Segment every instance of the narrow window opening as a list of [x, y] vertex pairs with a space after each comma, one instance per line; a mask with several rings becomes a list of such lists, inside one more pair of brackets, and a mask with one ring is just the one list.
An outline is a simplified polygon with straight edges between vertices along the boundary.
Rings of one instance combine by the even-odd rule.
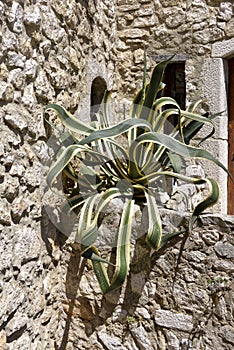
[[97, 120], [96, 119], [96, 114], [98, 113], [100, 105], [104, 96], [104, 94], [107, 88], [107, 85], [104, 79], [100, 77], [98, 77], [93, 80], [91, 88], [91, 95], [90, 104], [91, 110], [90, 115], [91, 121]]
[[[171, 62], [173, 63], [169, 63], [165, 71], [164, 78], [164, 80], [163, 80], [166, 85], [164, 91], [164, 96], [174, 98], [179, 105], [180, 105], [181, 109], [185, 109], [186, 98], [186, 94], [185, 71], [185, 62]], [[176, 124], [178, 120], [178, 116], [173, 115], [168, 118], [168, 122], [165, 124], [165, 128], [164, 132], [166, 133], [170, 133]], [[174, 108], [172, 105], [171, 107]], [[169, 107], [166, 108], [170, 108], [170, 106]]]

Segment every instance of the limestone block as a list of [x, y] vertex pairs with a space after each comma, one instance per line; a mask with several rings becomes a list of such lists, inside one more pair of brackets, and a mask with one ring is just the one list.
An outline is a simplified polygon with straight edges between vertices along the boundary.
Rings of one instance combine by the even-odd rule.
[[179, 340], [173, 332], [166, 330], [164, 331], [166, 336], [167, 342], [168, 350], [180, 350], [180, 342]]
[[187, 315], [180, 313], [176, 313], [166, 310], [157, 310], [155, 313], [155, 320], [156, 324], [162, 327], [168, 328], [171, 329], [176, 329], [181, 330], [186, 332], [190, 332], [193, 328], [193, 323], [192, 316]]
[[145, 30], [142, 30], [137, 28], [133, 28], [131, 29], [126, 29], [119, 35], [121, 39], [126, 38], [136, 39], [146, 37], [150, 34]]
[[19, 106], [15, 104], [9, 104], [6, 109], [6, 113], [4, 117], [5, 122], [12, 128], [21, 132], [25, 131], [27, 128], [27, 120], [24, 114], [19, 110]]
[[9, 174], [5, 174], [3, 183], [1, 184], [0, 185], [0, 189], [2, 194], [7, 200], [11, 202], [18, 194], [19, 188], [19, 181], [17, 177], [14, 177]]
[[55, 72], [53, 72], [50, 74], [51, 82], [52, 86], [57, 89], [67, 89], [67, 88], [69, 84], [70, 78], [67, 71], [65, 70], [60, 69]]
[[14, 93], [14, 89], [12, 85], [13, 84], [8, 83], [4, 81], [2, 81], [0, 87], [0, 101], [11, 102], [13, 99]]
[[208, 246], [209, 245], [213, 245], [217, 242], [219, 241], [220, 237], [219, 231], [214, 229], [210, 230], [212, 231], [207, 231], [202, 234], [202, 238]]
[[11, 167], [9, 174], [13, 176], [22, 177], [25, 171], [25, 169], [23, 165], [16, 161], [14, 161]]
[[35, 92], [37, 96], [47, 100], [52, 100], [55, 94], [53, 89], [50, 83], [49, 82], [45, 72], [42, 70], [40, 70], [37, 76], [36, 80], [34, 84], [35, 90]]
[[7, 341], [6, 334], [5, 330], [2, 330], [0, 333], [0, 348], [3, 350], [7, 350], [7, 343], [6, 343]]
[[232, 2], [228, 2], [224, 1], [226, 2], [221, 2], [219, 8], [218, 15], [218, 19], [226, 21], [228, 21], [232, 18], [233, 14], [233, 4]]
[[34, 91], [34, 85], [33, 83], [29, 83], [24, 89], [23, 95], [21, 101], [26, 108], [30, 111], [34, 110], [34, 109], [37, 104], [37, 102]]
[[150, 350], [152, 349], [152, 345], [149, 338], [149, 333], [148, 333], [141, 324], [140, 326], [133, 324], [130, 328], [131, 333], [137, 344], [139, 349], [142, 350]]
[[[203, 93], [211, 113], [216, 113], [228, 110], [227, 109], [226, 93], [226, 88], [225, 75], [223, 74], [224, 70], [223, 60], [220, 58], [214, 58], [210, 59], [206, 59], [203, 66], [202, 75], [207, 78], [203, 80]], [[222, 116], [218, 117], [214, 120], [216, 131], [214, 137], [222, 139], [228, 139], [227, 130], [227, 117], [223, 114]], [[206, 133], [205, 127], [203, 129]]]
[[184, 25], [183, 24], [185, 20], [185, 13], [181, 8], [177, 7], [174, 7], [170, 9], [165, 9], [164, 14], [165, 18], [165, 22], [168, 28], [173, 29], [174, 29], [182, 25]]
[[220, 333], [221, 337], [227, 341], [229, 343], [233, 345], [234, 345], [234, 329], [233, 327], [229, 325], [225, 325], [220, 328]]
[[51, 157], [49, 153], [49, 149], [47, 143], [45, 141], [39, 140], [33, 146], [33, 150], [38, 159], [43, 165], [47, 164], [47, 162], [51, 160], [50, 157]]
[[214, 271], [223, 271], [229, 273], [227, 272], [233, 273], [234, 271], [234, 265], [231, 261], [227, 261], [219, 259], [214, 262], [213, 267]]
[[234, 36], [234, 18], [233, 18], [229, 20], [226, 26], [225, 31], [226, 35], [229, 37], [233, 38]]
[[5, 328], [6, 334], [8, 337], [15, 332], [19, 331], [23, 328], [26, 327], [28, 319], [27, 316], [26, 316], [19, 311], [17, 310], [13, 317], [7, 324]]
[[19, 3], [15, 1], [13, 1], [12, 4], [12, 6], [10, 10], [7, 15], [7, 18], [12, 27], [12, 30], [16, 33], [21, 33], [23, 30], [23, 9]]
[[[209, 296], [206, 290], [200, 289], [202, 288], [197, 287], [195, 283], [190, 283], [189, 286], [184, 282], [181, 281], [180, 284], [175, 287], [175, 289], [174, 293], [175, 299], [180, 306], [181, 307], [186, 308], [186, 305], [190, 305], [190, 307], [194, 310], [198, 310], [205, 309], [207, 304], [209, 301]], [[205, 272], [206, 265], [203, 263], [204, 264], [199, 263], [191, 262], [191, 266], [196, 266], [197, 270]], [[200, 277], [197, 273], [197, 279], [201, 278]]]
[[11, 218], [9, 205], [6, 199], [5, 198], [1, 198], [0, 215], [0, 224], [7, 225], [11, 225]]
[[103, 331], [101, 331], [97, 333], [97, 335], [99, 340], [104, 346], [110, 350], [127, 350], [127, 348], [126, 347], [122, 345], [121, 340], [120, 342], [119, 338], [118, 338]]
[[156, 25], [156, 20], [154, 16], [147, 16], [145, 17], [138, 17], [134, 19], [133, 23], [133, 27], [137, 28], [141, 28], [152, 27]]
[[53, 11], [48, 9], [48, 7], [44, 7], [43, 9], [43, 13], [41, 13], [43, 19], [43, 23], [42, 30], [43, 28], [43, 33], [45, 36], [56, 44], [61, 43], [59, 44], [64, 43], [64, 45], [67, 41], [67, 36], [65, 30], [59, 26], [58, 20], [56, 16]]
[[[16, 228], [14, 234], [14, 236], [12, 242], [12, 262], [13, 266], [20, 268], [21, 264], [24, 264], [29, 261], [38, 258], [41, 248], [41, 242], [35, 229], [25, 226], [21, 226], [20, 228]], [[23, 210], [20, 207], [19, 210]], [[27, 205], [27, 200], [26, 203]]]
[[181, 2], [182, 3], [185, 1], [177, 0], [160, 0], [161, 5], [164, 7], [169, 7], [177, 5]]
[[40, 9], [37, 4], [34, 6], [30, 6], [26, 7], [25, 12], [24, 10], [24, 15], [23, 19], [25, 24], [34, 27], [39, 27], [41, 22], [41, 18]]
[[147, 7], [141, 6], [139, 10], [137, 12], [138, 16], [141, 17], [148, 16], [146, 17], [151, 16], [154, 14], [154, 10], [153, 7]]
[[119, 6], [118, 9], [121, 12], [129, 12], [138, 10], [140, 8], [140, 4], [136, 2], [131, 4], [127, 4], [126, 6], [126, 1], [124, 1], [124, 4]]
[[24, 81], [23, 70], [20, 68], [15, 68], [17, 69], [13, 69], [9, 72], [8, 81], [11, 84], [17, 89], [19, 90], [23, 88]]
[[31, 188], [34, 188], [39, 186], [40, 184], [42, 175], [41, 174], [41, 165], [36, 163], [33, 166], [26, 169], [23, 180], [26, 185]]
[[151, 316], [147, 309], [144, 307], [137, 307], [135, 311], [136, 316], [137, 316], [144, 319], [145, 320], [150, 320]]
[[234, 259], [234, 245], [230, 244], [231, 243], [226, 243], [218, 242], [214, 247], [215, 250], [217, 254], [221, 257], [229, 259]]
[[28, 210], [29, 212], [29, 206], [33, 204], [28, 198], [22, 197], [17, 197], [13, 202], [11, 206], [11, 212], [13, 220], [18, 223], [22, 217], [22, 215], [25, 215]]
[[209, 9], [205, 1], [203, 0], [197, 0], [190, 2], [191, 4], [189, 8], [187, 9], [186, 14], [186, 22], [191, 23], [200, 23], [204, 21], [206, 21], [207, 18], [209, 18]]
[[9, 72], [6, 65], [3, 63], [0, 65], [0, 77], [1, 81], [3, 80], [7, 81], [8, 76], [9, 74]]
[[8, 316], [13, 313], [13, 315], [26, 299], [26, 295], [25, 294], [20, 287], [18, 283], [17, 283], [13, 280], [11, 280], [8, 284], [6, 289], [1, 293], [0, 304], [0, 317], [1, 323], [2, 323], [7, 320]]
[[192, 261], [198, 263], [200, 263], [206, 261], [207, 257], [206, 254], [203, 253], [198, 251], [191, 251], [186, 254], [186, 259], [187, 257], [188, 261]]
[[35, 59], [30, 59], [25, 62], [24, 74], [29, 78], [35, 79], [33, 78], [35, 78], [37, 73], [38, 64]]
[[7, 55], [8, 57], [8, 66], [14, 68], [18, 67], [19, 68], [24, 68], [25, 60], [26, 62], [26, 57], [20, 53], [17, 53], [13, 51], [9, 51]]
[[230, 38], [230, 39], [214, 43], [212, 46], [212, 57], [215, 57], [220, 58], [225, 57], [223, 58], [230, 56], [230, 55], [234, 50], [234, 37]]

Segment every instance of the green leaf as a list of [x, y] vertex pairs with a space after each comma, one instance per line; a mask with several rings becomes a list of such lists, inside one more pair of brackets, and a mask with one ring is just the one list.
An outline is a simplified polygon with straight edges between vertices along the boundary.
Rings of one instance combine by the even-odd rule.
[[220, 167], [226, 172], [229, 173], [225, 166], [209, 152], [207, 150], [186, 145], [175, 139], [167, 135], [162, 134], [154, 132], [149, 132], [142, 135], [137, 138], [135, 144], [131, 145], [129, 152], [130, 154], [130, 159], [135, 160], [136, 158], [137, 149], [141, 143], [152, 142], [161, 145], [170, 150], [181, 156], [190, 158], [205, 159], [213, 162]]
[[203, 212], [209, 207], [214, 205], [218, 200], [220, 191], [218, 183], [214, 180], [210, 178], [206, 178], [208, 179], [204, 179], [208, 185], [209, 189], [209, 193], [207, 197], [198, 204], [194, 210], [189, 222], [189, 232], [191, 233], [193, 226], [199, 215]]
[[[143, 103], [143, 106], [148, 108], [151, 109], [152, 107], [158, 92], [163, 76], [166, 66], [173, 56], [171, 58], [156, 65], [153, 71], [149, 85], [147, 91], [145, 99]], [[147, 119], [143, 108], [141, 115], [140, 116], [141, 119]]]
[[117, 245], [116, 254], [116, 267], [108, 292], [122, 286], [126, 278], [127, 274], [129, 270], [130, 260], [130, 241], [132, 229], [132, 222], [134, 203], [131, 199], [126, 199], [122, 215], [119, 229]]
[[88, 144], [92, 142], [100, 139], [109, 138], [121, 135], [122, 134], [135, 127], [145, 127], [149, 130], [152, 130], [151, 126], [147, 121], [139, 119], [127, 119], [112, 127], [108, 128], [104, 130], [100, 130], [93, 132], [88, 136], [79, 142], [79, 146], [80, 145]]
[[[93, 267], [103, 294], [122, 286], [126, 278], [127, 274], [129, 270], [130, 260], [130, 240], [132, 228], [132, 222], [134, 203], [131, 199], [126, 199], [123, 210], [120, 224], [118, 234], [118, 238], [116, 252], [116, 261], [115, 270], [112, 278], [111, 283], [107, 274], [106, 268], [103, 261], [98, 261], [95, 255], [93, 260], [91, 255], [90, 257]], [[96, 256], [99, 255], [97, 249], [93, 248]]]
[[159, 210], [154, 195], [149, 192], [145, 191], [146, 200], [148, 212], [148, 218], [149, 222], [148, 229], [146, 237], [146, 242], [147, 242], [151, 245], [153, 249], [157, 250], [160, 248], [162, 233], [162, 225]]
[[81, 156], [82, 158], [81, 154], [82, 152], [86, 152], [97, 156], [104, 161], [104, 159], [108, 160], [108, 158], [101, 154], [93, 150], [87, 146], [77, 145], [72, 145], [64, 149], [58, 158], [51, 167], [48, 174], [47, 175], [47, 184], [51, 187], [56, 178], [63, 170], [68, 164], [75, 156]]
[[110, 127], [111, 123], [110, 125], [109, 110], [111, 98], [111, 91], [106, 90], [101, 104], [102, 117], [102, 121], [104, 121], [100, 124], [103, 125], [104, 128], [106, 128]]
[[49, 104], [43, 109], [46, 111], [51, 110], [55, 111], [61, 120], [62, 122], [67, 128], [69, 130], [76, 133], [80, 133], [84, 135], [88, 135], [91, 132], [95, 130], [95, 129], [80, 121], [69, 113], [67, 110], [60, 106], [56, 104]]

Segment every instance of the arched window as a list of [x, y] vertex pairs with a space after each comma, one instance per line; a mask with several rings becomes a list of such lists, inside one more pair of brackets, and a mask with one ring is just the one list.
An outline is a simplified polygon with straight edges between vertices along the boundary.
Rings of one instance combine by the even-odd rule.
[[96, 77], [93, 81], [92, 83], [91, 90], [91, 99], [90, 101], [91, 111], [90, 115], [91, 121], [96, 120], [95, 114], [98, 112], [100, 104], [101, 104], [104, 94], [107, 88], [107, 85], [104, 79], [100, 77]]

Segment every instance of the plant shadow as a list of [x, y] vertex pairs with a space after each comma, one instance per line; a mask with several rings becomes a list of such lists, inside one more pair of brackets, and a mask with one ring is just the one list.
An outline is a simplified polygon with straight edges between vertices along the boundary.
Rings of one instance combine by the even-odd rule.
[[188, 237], [187, 232], [182, 235], [174, 238], [158, 251], [153, 253], [149, 260], [151, 249], [144, 239], [144, 237], [137, 240], [135, 245], [129, 273], [127, 280], [123, 287], [103, 295], [101, 302], [101, 306], [96, 310], [98, 315], [94, 320], [90, 321], [90, 325], [87, 329], [87, 335], [89, 336], [99, 327], [105, 324], [108, 318], [112, 317], [117, 307], [118, 307], [119, 320], [123, 323], [127, 323], [127, 319], [132, 316], [133, 316], [139, 303], [139, 301], [142, 296], [145, 285], [148, 280], [151, 273], [158, 260], [169, 248], [174, 246], [180, 242], [180, 248], [175, 267], [172, 286], [172, 289], [176, 280], [180, 262], [184, 247]]
[[79, 288], [79, 286], [84, 269], [85, 265], [84, 259], [81, 263], [81, 258], [79, 250], [73, 250], [70, 255], [70, 258], [67, 269], [66, 282], [66, 295], [67, 299], [65, 302], [64, 308], [67, 316], [60, 346], [56, 345], [55, 348], [57, 350], [65, 350], [69, 339], [69, 333], [73, 315], [77, 302], [84, 303], [84, 298], [77, 297], [77, 293]]

